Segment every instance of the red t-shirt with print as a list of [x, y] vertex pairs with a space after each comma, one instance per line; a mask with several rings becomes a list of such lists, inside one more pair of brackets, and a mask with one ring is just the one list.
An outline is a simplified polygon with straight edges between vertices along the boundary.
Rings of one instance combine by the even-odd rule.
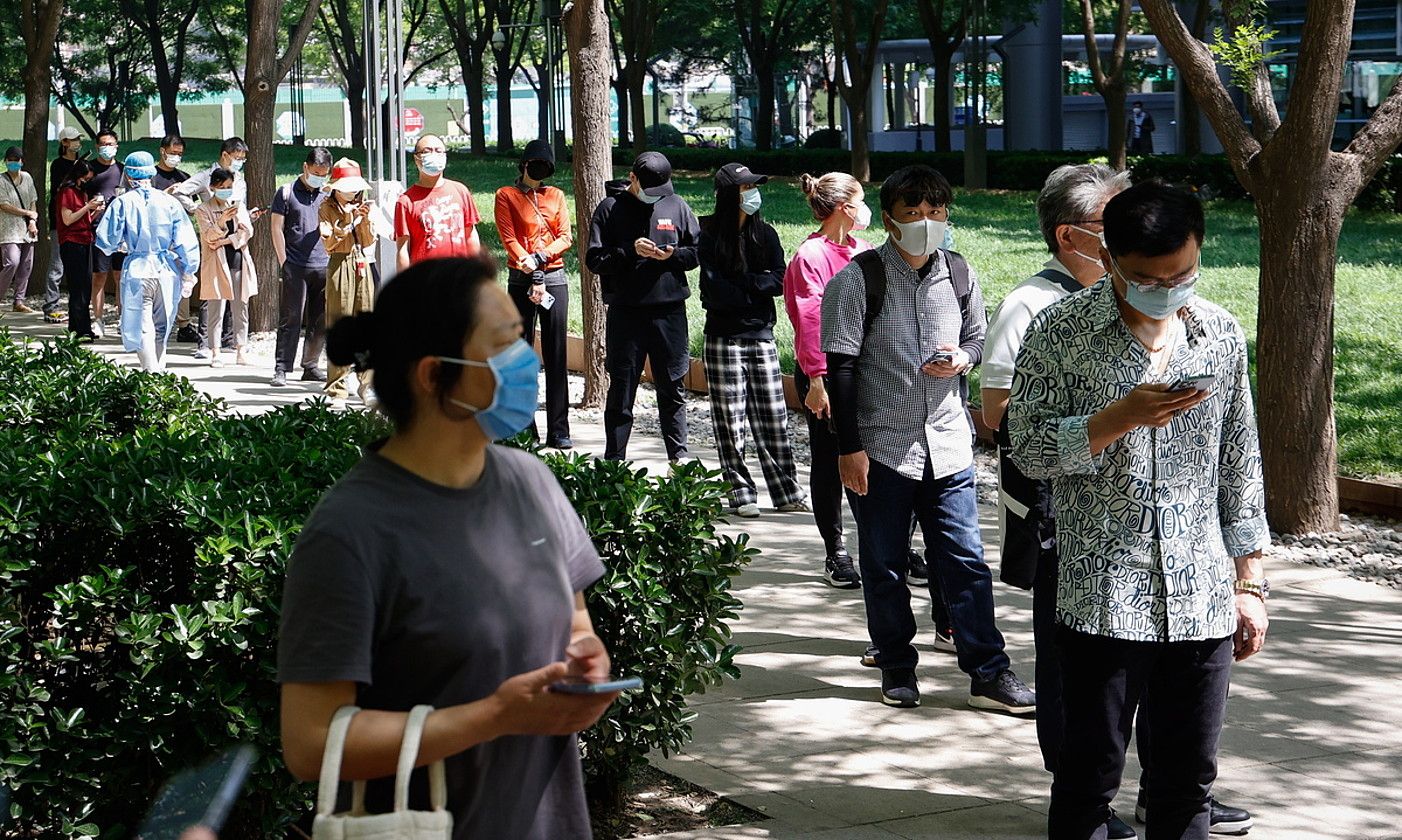
[[469, 189], [460, 182], [443, 179], [431, 189], [416, 184], [408, 188], [397, 200], [395, 211], [395, 238], [409, 237], [409, 254], [411, 263], [434, 258], [473, 256], [477, 248], [468, 243], [480, 217]]

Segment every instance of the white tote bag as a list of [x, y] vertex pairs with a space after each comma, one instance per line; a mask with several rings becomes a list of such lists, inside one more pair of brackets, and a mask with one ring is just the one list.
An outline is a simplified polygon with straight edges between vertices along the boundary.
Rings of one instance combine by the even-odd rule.
[[334, 814], [346, 736], [352, 719], [360, 710], [352, 706], [341, 707], [334, 715], [324, 752], [318, 795], [318, 808], [313, 827], [313, 840], [452, 840], [453, 817], [446, 809], [446, 778], [443, 761], [433, 764], [428, 768], [432, 811], [412, 811], [408, 809], [410, 777], [416, 764], [425, 720], [433, 707], [424, 705], [415, 707], [409, 714], [402, 742], [395, 782], [393, 812], [373, 815], [365, 812], [365, 781], [354, 781], [352, 805], [350, 812]]

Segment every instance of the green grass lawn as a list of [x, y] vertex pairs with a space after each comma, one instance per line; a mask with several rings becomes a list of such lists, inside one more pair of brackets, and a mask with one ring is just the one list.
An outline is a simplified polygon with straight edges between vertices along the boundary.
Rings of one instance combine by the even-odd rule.
[[[1402, 478], [1402, 216], [1352, 211], [1345, 224], [1338, 255], [1336, 394], [1341, 466], [1345, 474]], [[950, 213], [958, 249], [970, 259], [982, 282], [990, 311], [1013, 286], [1038, 270], [1047, 257], [1035, 220], [1033, 193], [959, 192]], [[1208, 238], [1204, 249], [1202, 295], [1228, 308], [1240, 320], [1254, 344], [1257, 311], [1258, 241], [1254, 212], [1247, 202], [1219, 201], [1208, 205]], [[499, 260], [503, 257], [493, 219], [493, 190], [515, 178], [515, 162], [502, 159], [475, 160], [454, 156], [447, 174], [471, 186], [483, 219], [479, 233]], [[764, 214], [777, 229], [788, 254], [815, 228], [800, 191], [791, 179], [779, 179], [764, 187]], [[711, 212], [713, 199], [708, 173], [678, 173], [678, 190], [700, 216]], [[298, 174], [305, 152], [291, 147], [277, 147], [279, 183]], [[211, 142], [191, 141], [185, 155], [190, 171], [215, 159], [218, 147]], [[792, 369], [792, 330], [782, 315], [775, 331], [786, 372]], [[691, 298], [693, 345], [699, 355], [702, 314], [698, 297]], [[571, 175], [563, 166], [553, 182], [571, 192]], [[578, 290], [578, 274], [572, 251], [567, 263], [575, 294]], [[123, 154], [137, 147], [154, 149], [155, 142], [124, 144]], [[880, 229], [860, 233], [874, 243], [884, 238]], [[574, 329], [580, 329], [580, 307], [570, 308]]]

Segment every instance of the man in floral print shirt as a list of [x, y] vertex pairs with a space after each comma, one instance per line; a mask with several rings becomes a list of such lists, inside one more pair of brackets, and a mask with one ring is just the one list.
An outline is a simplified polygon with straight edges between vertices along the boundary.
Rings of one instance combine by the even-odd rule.
[[1207, 838], [1209, 804], [1233, 658], [1241, 660], [1262, 649], [1267, 626], [1261, 553], [1268, 543], [1259, 450], [1242, 329], [1226, 311], [1195, 296], [1205, 226], [1200, 202], [1181, 190], [1150, 181], [1131, 188], [1106, 203], [1101, 260], [1111, 269], [1108, 278], [1045, 309], [1032, 323], [1017, 361], [1008, 413], [1014, 459], [1029, 477], [1052, 480], [1060, 554], [1056, 640], [1063, 664], [1065, 745], [1052, 789], [1048, 836], [1054, 839], [1100, 837], [1123, 770], [1128, 725], [1145, 691], [1153, 697], [1146, 710], [1155, 732], [1153, 782], [1146, 796], [1150, 836]]

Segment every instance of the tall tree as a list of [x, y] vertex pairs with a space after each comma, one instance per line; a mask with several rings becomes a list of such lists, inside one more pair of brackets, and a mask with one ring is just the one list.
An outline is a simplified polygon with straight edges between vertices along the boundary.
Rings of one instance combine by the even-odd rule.
[[1260, 414], [1268, 518], [1274, 530], [1295, 533], [1338, 529], [1337, 462], [1333, 399], [1335, 260], [1344, 213], [1402, 140], [1402, 79], [1342, 151], [1333, 151], [1339, 84], [1352, 40], [1355, 0], [1310, 0], [1306, 6], [1297, 59], [1282, 120], [1266, 75], [1263, 31], [1234, 0], [1223, 7], [1234, 30], [1231, 66], [1235, 83], [1242, 88], [1253, 121], [1250, 129], [1234, 105], [1209, 48], [1193, 37], [1170, 0], [1140, 0], [1152, 26], [1215, 130], [1238, 180], [1252, 194], [1260, 229], [1260, 283], [1257, 342], [1259, 403], [1270, 409]]
[[472, 155], [481, 156], [486, 155], [485, 100], [486, 58], [498, 16], [499, 0], [438, 0], [458, 57], [468, 102], [470, 145]]
[[[144, 38], [150, 53], [151, 68], [161, 104], [162, 119], [168, 133], [179, 131], [178, 98], [188, 67], [192, 61], [207, 64], [192, 54], [191, 30], [201, 6], [200, 0], [121, 0], [119, 9]], [[208, 78], [214, 75], [202, 66], [197, 77]]]
[[1096, 24], [1094, 0], [1080, 0], [1082, 28], [1092, 80], [1106, 105], [1108, 124], [1108, 150], [1111, 167], [1122, 171], [1126, 166], [1126, 97], [1131, 78], [1131, 67], [1128, 56], [1127, 45], [1131, 11], [1131, 0], [1117, 0], [1118, 8], [1115, 20], [1114, 41], [1107, 61], [1102, 59], [1096, 38]]
[[609, 41], [612, 63], [611, 86], [614, 92], [617, 104], [618, 145], [621, 149], [631, 145], [629, 90], [629, 83], [621, 45], [621, 39], [614, 18], [609, 15]]
[[[133, 23], [119, 10], [100, 3], [84, 3], [70, 9], [55, 46], [52, 67], [54, 96], [92, 138], [103, 127], [116, 130], [142, 116], [150, 96], [156, 92], [151, 80], [149, 47], [137, 34]], [[146, 134], [144, 127], [137, 134]]]
[[575, 0], [566, 10], [563, 18], [572, 83], [571, 98], [573, 135], [575, 139], [573, 161], [576, 240], [580, 267], [584, 341], [585, 388], [582, 405], [593, 409], [602, 406], [608, 387], [608, 375], [604, 365], [606, 308], [603, 302], [599, 280], [587, 267], [585, 259], [589, 230], [595, 208], [604, 199], [604, 183], [612, 177], [611, 147], [605, 142], [586, 142], [588, 138], [607, 137], [609, 132], [609, 109], [610, 31], [603, 0]]
[[[874, 75], [878, 44], [884, 31], [888, 0], [873, 0], [869, 26], [863, 31], [858, 28], [856, 20], [856, 0], [828, 0], [839, 68], [837, 86], [850, 116], [850, 124], [845, 126], [851, 150], [851, 174], [861, 181], [869, 181], [871, 177], [869, 138], [868, 90]], [[864, 34], [865, 53], [858, 46], [858, 38]]]
[[657, 52], [655, 43], [659, 22], [668, 8], [669, 0], [607, 0], [607, 7], [618, 37], [620, 57], [624, 63], [622, 69], [628, 95], [634, 152], [640, 153], [647, 148], [645, 85], [651, 61]]
[[958, 0], [953, 3], [942, 0], [916, 0], [922, 28], [931, 50], [936, 74], [932, 91], [933, 97], [935, 150], [939, 152], [951, 151], [952, 122], [951, 117], [951, 81], [953, 58], [963, 44], [967, 35], [969, 16], [969, 4]]
[[[273, 197], [276, 171], [273, 140], [275, 100], [278, 87], [290, 72], [316, 20], [321, 0], [308, 0], [289, 36], [284, 50], [279, 54], [279, 37], [287, 0], [247, 0], [247, 45], [243, 83], [244, 109], [244, 139], [250, 148], [245, 170], [249, 207], [268, 208]], [[256, 244], [253, 249], [258, 273], [262, 281], [262, 292], [254, 298], [250, 308], [250, 329], [266, 332], [277, 327], [279, 271], [267, 223], [255, 227]]]
[[535, 19], [536, 0], [502, 0], [499, 9], [499, 30], [503, 36], [500, 47], [493, 43], [498, 112], [497, 125], [497, 145], [499, 154], [509, 154], [514, 147], [514, 131], [512, 115], [512, 85], [518, 71], [522, 66], [531, 43], [539, 38], [530, 25]]
[[733, 22], [755, 77], [758, 90], [758, 106], [754, 126], [756, 147], [761, 150], [772, 149], [779, 67], [798, 51], [802, 39], [811, 34], [812, 21], [821, 19], [822, 0], [730, 0]]
[[[23, 145], [25, 168], [31, 175], [39, 195], [46, 195], [47, 191], [51, 61], [54, 54], [52, 46], [55, 42], [65, 6], [64, 0], [21, 0], [19, 33], [25, 52], [22, 77], [24, 98]], [[35, 277], [44, 277], [47, 272], [50, 253], [48, 225], [39, 226], [40, 239], [36, 252]]]

